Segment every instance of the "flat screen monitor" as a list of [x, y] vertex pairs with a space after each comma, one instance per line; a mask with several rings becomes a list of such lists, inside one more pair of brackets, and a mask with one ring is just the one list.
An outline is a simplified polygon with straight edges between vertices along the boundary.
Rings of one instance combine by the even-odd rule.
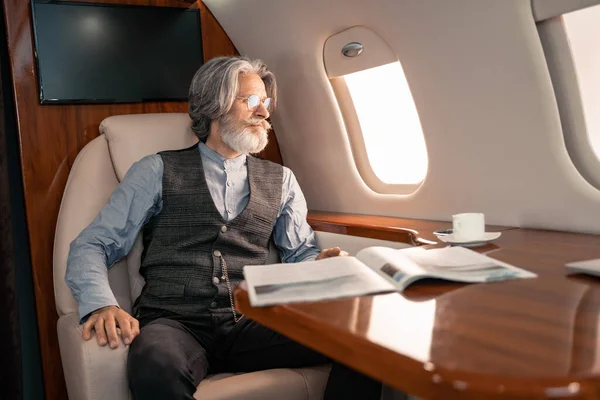
[[40, 98], [40, 103], [125, 103], [149, 101], [176, 101], [187, 100], [189, 86], [195, 72], [203, 63], [199, 9], [144, 6], [137, 6], [32, 0], [36, 58]]

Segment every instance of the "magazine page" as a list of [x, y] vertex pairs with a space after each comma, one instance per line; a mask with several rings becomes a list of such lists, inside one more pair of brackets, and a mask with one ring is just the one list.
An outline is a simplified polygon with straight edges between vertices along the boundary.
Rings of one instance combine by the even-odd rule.
[[426, 271], [408, 257], [404, 256], [404, 251], [426, 251], [417, 247], [404, 250], [399, 250], [386, 247], [373, 246], [362, 250], [357, 253], [356, 257], [392, 285], [398, 290], [402, 290], [416, 278], [426, 275]]
[[467, 282], [489, 282], [509, 279], [526, 278], [532, 278], [537, 276], [536, 274], [489, 257], [485, 255], [463, 247], [455, 246], [457, 247], [448, 247], [417, 252], [405, 252], [404, 256], [408, 257], [414, 262], [418, 264], [423, 271], [429, 276], [445, 279]]
[[463, 282], [490, 282], [510, 279], [529, 278], [536, 277], [536, 274], [486, 256], [471, 250], [461, 247], [450, 247], [426, 250], [419, 247], [397, 250], [381, 247], [371, 247], [360, 251], [356, 257], [388, 281], [396, 286], [397, 290], [402, 291], [414, 281], [424, 278], [435, 278]]
[[248, 287], [249, 300], [252, 306], [264, 306], [289, 303], [314, 301], [395, 291], [394, 286], [383, 280], [373, 271], [354, 257], [344, 256], [309, 262], [245, 266], [243, 270]]

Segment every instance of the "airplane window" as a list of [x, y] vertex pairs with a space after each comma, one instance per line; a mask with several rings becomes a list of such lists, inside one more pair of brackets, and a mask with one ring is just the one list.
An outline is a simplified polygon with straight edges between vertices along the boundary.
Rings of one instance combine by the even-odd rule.
[[600, 6], [594, 6], [563, 15], [564, 26], [566, 30], [573, 59], [582, 100], [587, 131], [591, 144], [596, 155], [600, 160], [600, 111], [600, 64], [600, 47], [597, 42], [600, 37]]
[[417, 110], [402, 68], [399, 61], [343, 76], [356, 113], [362, 134], [369, 162], [376, 176], [385, 184], [399, 184], [412, 185], [421, 183], [426, 176], [428, 160], [425, 142]]

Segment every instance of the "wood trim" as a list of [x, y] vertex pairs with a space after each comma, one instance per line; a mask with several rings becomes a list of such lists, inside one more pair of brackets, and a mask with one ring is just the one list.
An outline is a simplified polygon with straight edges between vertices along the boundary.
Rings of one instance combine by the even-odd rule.
[[353, 225], [350, 223], [345, 223], [329, 221], [320, 221], [312, 219], [309, 214], [308, 221], [314, 231], [318, 231], [334, 233], [353, 236], [378, 239], [404, 243], [408, 243], [414, 246], [428, 244], [436, 244], [432, 241], [426, 241], [418, 236], [418, 231], [406, 228], [392, 227], [381, 227]]
[[[309, 211], [307, 219], [313, 230], [377, 239], [408, 243], [412, 245], [425, 245], [436, 244], [438, 240], [432, 231], [451, 228], [452, 224], [446, 221], [425, 220], [404, 218], [329, 212], [317, 211]], [[515, 229], [514, 227], [487, 225], [486, 231], [501, 231]]]
[[[16, 255], [14, 241], [13, 216], [11, 210], [9, 167], [7, 139], [7, 133], [5, 123], [5, 112], [12, 113], [12, 108], [5, 111], [4, 96], [4, 90], [11, 90], [0, 77], [0, 282], [2, 282], [2, 290], [0, 290], [0, 320], [3, 326], [0, 332], [0, 352], [3, 356], [3, 377], [0, 384], [0, 398], [22, 398], [22, 345], [19, 333], [19, 317], [17, 299], [17, 273]], [[0, 57], [4, 56], [4, 47], [0, 51]], [[3, 61], [0, 70], [6, 66]], [[6, 71], [1, 70], [3, 78]]]
[[203, 2], [197, 2], [201, 15], [202, 37], [203, 52], [205, 60], [220, 56], [235, 56], [240, 54], [226, 34], [221, 26], [210, 11]]

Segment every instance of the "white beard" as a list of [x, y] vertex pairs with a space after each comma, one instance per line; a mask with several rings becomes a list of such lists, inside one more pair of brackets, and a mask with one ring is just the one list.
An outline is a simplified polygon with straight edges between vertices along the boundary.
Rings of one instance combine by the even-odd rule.
[[[266, 120], [256, 119], [251, 119], [244, 121], [235, 121], [227, 115], [221, 118], [221, 131], [220, 133], [222, 141], [234, 151], [243, 154], [253, 154], [261, 152], [265, 148], [268, 143], [268, 137], [267, 132], [271, 129], [271, 125]], [[248, 126], [254, 124], [260, 124], [260, 127]]]

